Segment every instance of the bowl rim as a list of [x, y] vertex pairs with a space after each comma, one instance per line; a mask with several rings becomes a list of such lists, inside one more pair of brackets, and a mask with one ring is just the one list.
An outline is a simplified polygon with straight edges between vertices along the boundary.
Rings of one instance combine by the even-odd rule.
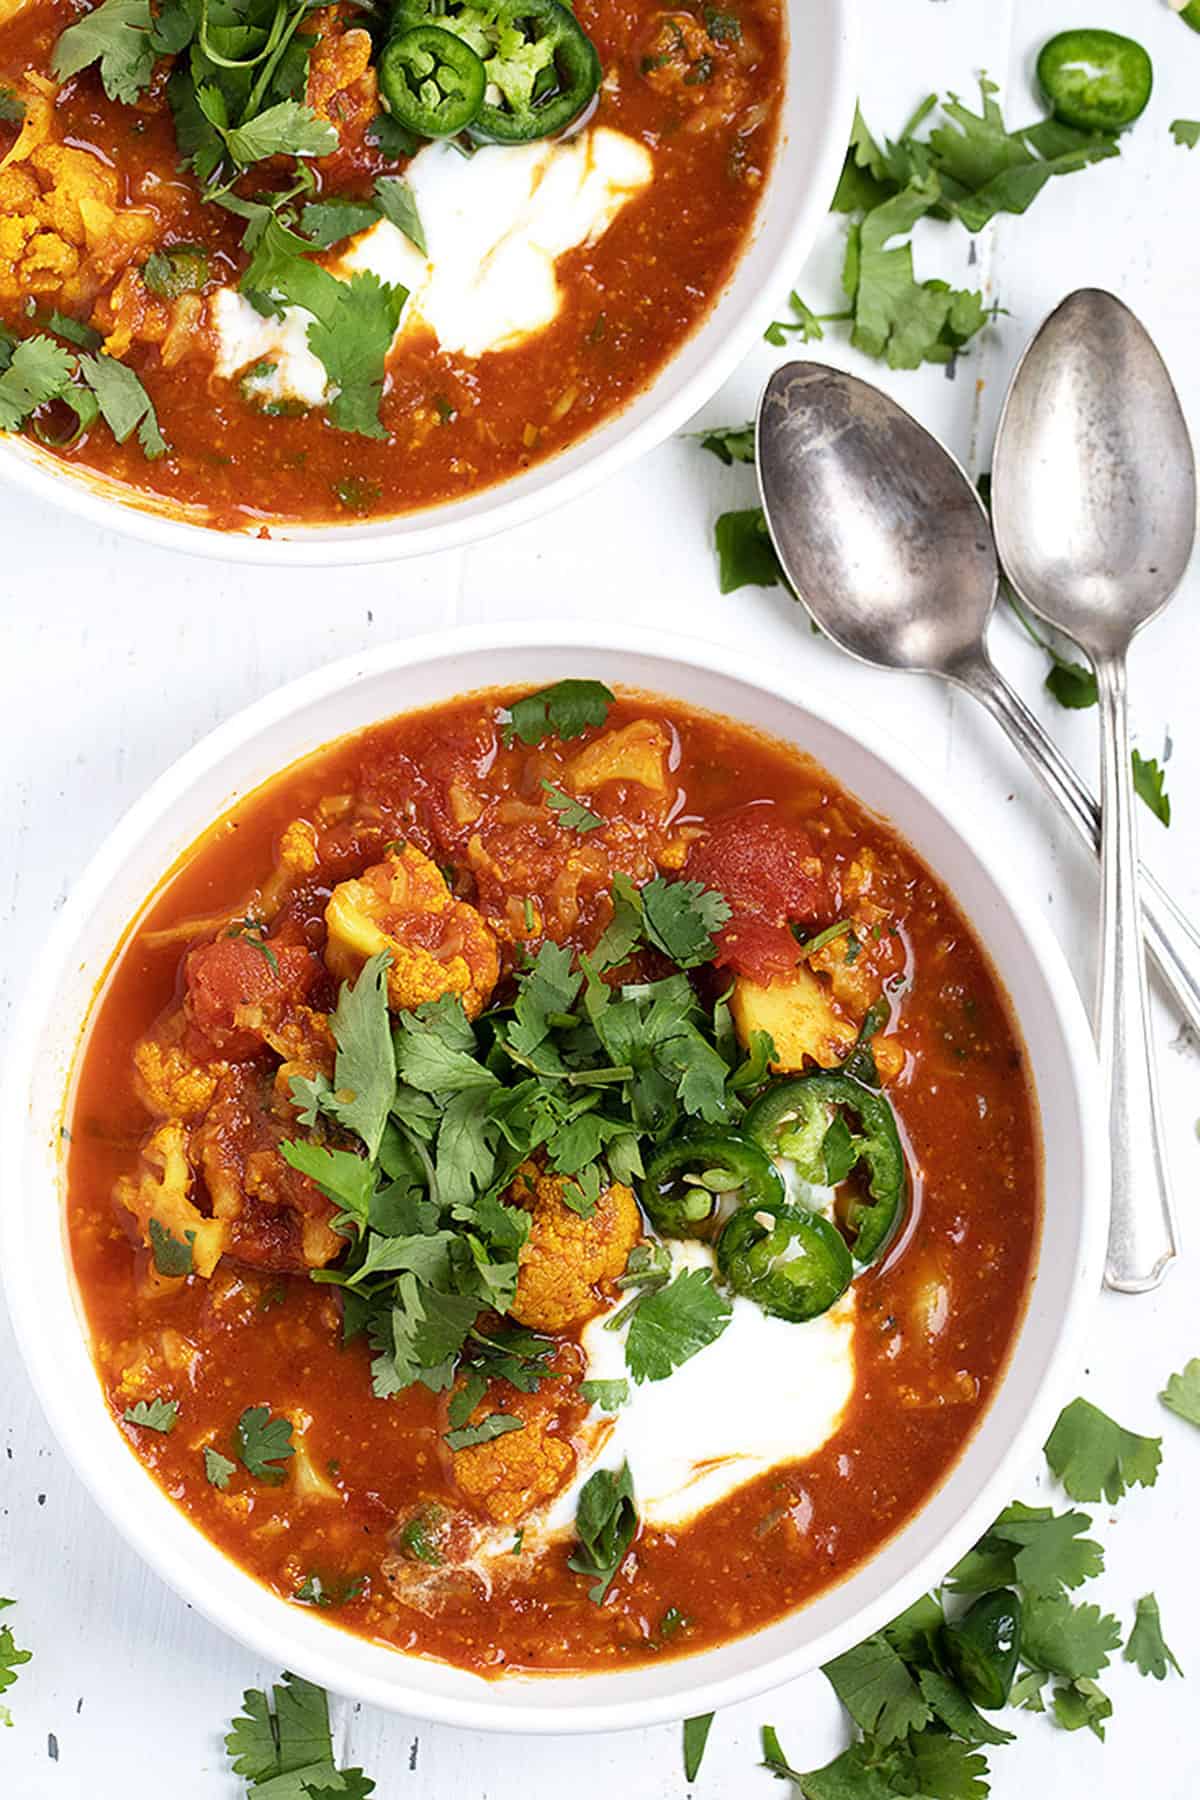
[[[454, 500], [380, 521], [374, 536], [353, 535], [370, 527], [349, 525], [267, 525], [268, 537], [259, 537], [252, 528], [229, 532], [180, 516], [178, 509], [155, 510], [105, 490], [102, 480], [82, 469], [74, 472], [35, 444], [0, 436], [0, 479], [93, 524], [163, 549], [263, 567], [331, 567], [381, 564], [466, 546], [530, 522], [583, 495], [675, 434], [718, 390], [750, 352], [786, 285], [793, 285], [833, 194], [844, 157], [855, 103], [859, 23], [854, 0], [820, 0], [828, 10], [833, 77], [827, 100], [829, 126], [802, 197], [795, 203], [776, 186], [788, 121], [786, 88], [774, 163], [755, 215], [754, 232], [760, 228], [773, 192], [781, 209], [794, 204], [793, 219], [765, 276], [718, 338], [698, 369], [671, 395], [591, 455], [586, 446], [653, 392], [681, 354], [714, 324], [717, 307], [734, 282], [754, 235], [747, 241], [725, 284], [695, 327], [646, 387], [630, 397], [623, 409], [538, 467], [549, 471], [543, 481], [508, 499], [503, 496], [519, 477], [512, 477], [463, 498], [462, 504], [482, 503], [468, 516], [453, 517]], [[554, 466], [580, 448], [579, 463], [555, 475]]]
[[[1064, 955], [1040, 907], [1024, 896], [1009, 905], [1024, 948], [1031, 954], [1067, 1047], [1069, 1089], [1080, 1119], [1080, 1217], [1073, 1283], [1046, 1353], [1037, 1396], [997, 1456], [996, 1466], [950, 1529], [881, 1594], [808, 1646], [783, 1652], [730, 1675], [698, 1680], [680, 1696], [543, 1706], [419, 1692], [376, 1677], [341, 1672], [334, 1635], [321, 1652], [288, 1636], [284, 1599], [277, 1624], [232, 1615], [235, 1605], [213, 1600], [200, 1573], [171, 1559], [118, 1505], [115, 1457], [134, 1456], [114, 1427], [111, 1466], [86, 1460], [72, 1428], [73, 1409], [31, 1281], [21, 1279], [19, 1211], [27, 1140], [29, 1071], [53, 994], [99, 898], [148, 831], [159, 830], [173, 803], [210, 769], [290, 716], [373, 677], [461, 655], [518, 650], [651, 658], [746, 684], [849, 736], [831, 700], [801, 692], [801, 681], [718, 644], [636, 626], [527, 622], [435, 631], [340, 659], [286, 683], [226, 719], [166, 768], [126, 811], [77, 878], [34, 963], [15, 1012], [0, 1094], [0, 1269], [17, 1345], [54, 1436], [94, 1501], [143, 1562], [211, 1623], [281, 1668], [292, 1668], [332, 1692], [460, 1728], [559, 1735], [645, 1727], [736, 1704], [809, 1672], [868, 1636], [941, 1579], [1009, 1501], [1014, 1475], [1040, 1450], [1068, 1382], [1081, 1363], [1082, 1334], [1099, 1293], [1107, 1227], [1106, 1130], [1092, 1031]], [[1000, 892], [1009, 892], [999, 853], [982, 840], [966, 799], [884, 728], [870, 720], [854, 722], [853, 738], [930, 805]], [[191, 1529], [235, 1570], [241, 1568], [176, 1508]], [[533, 1677], [533, 1683], [588, 1682], [587, 1674]], [[909, 1527], [936, 1495], [936, 1489], [879, 1550]], [[136, 1458], [132, 1458], [169, 1506], [175, 1505]], [[677, 1662], [699, 1665], [711, 1650]], [[988, 1404], [997, 1406], [1007, 1372]], [[86, 1024], [81, 1018], [71, 1068]]]

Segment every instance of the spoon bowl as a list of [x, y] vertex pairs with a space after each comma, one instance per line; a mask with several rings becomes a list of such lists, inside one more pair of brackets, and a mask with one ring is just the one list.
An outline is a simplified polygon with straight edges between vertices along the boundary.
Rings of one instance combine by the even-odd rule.
[[853, 376], [814, 362], [791, 362], [775, 372], [765, 390], [757, 422], [757, 463], [768, 526], [788, 578], [821, 627], [842, 649], [866, 662], [894, 669], [954, 676], [979, 655], [997, 594], [999, 569], [987, 515], [965, 471], [929, 432], [879, 390]]
[[1087, 288], [1071, 295], [1049, 316], [1019, 363], [999, 427], [993, 469], [996, 541], [1006, 572], [1024, 601], [1097, 658], [1121, 653], [1135, 632], [1159, 612], [1177, 588], [1193, 551], [1197, 500], [1194, 458], [1179, 399], [1155, 345], [1134, 315], [1113, 295]]

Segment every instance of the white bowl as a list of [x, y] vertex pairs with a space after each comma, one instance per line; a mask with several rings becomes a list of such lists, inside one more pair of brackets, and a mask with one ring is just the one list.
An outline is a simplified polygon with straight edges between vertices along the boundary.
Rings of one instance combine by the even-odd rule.
[[[1048, 926], [986, 849], [986, 821], [946, 797], [945, 784], [870, 725], [849, 734], [797, 681], [762, 673], [720, 648], [678, 644], [658, 634], [588, 627], [505, 626], [502, 630], [445, 633], [347, 659], [285, 687], [220, 727], [163, 775], [115, 829], [71, 894], [40, 959], [13, 1034], [1, 1113], [0, 1251], [17, 1338], [54, 1432], [102, 1508], [143, 1557], [192, 1605], [269, 1659], [335, 1690], [404, 1712], [468, 1727], [560, 1732], [640, 1726], [715, 1709], [807, 1672], [877, 1628], [943, 1575], [1019, 1488], [1060, 1404], [1082, 1319], [1098, 1289], [1105, 1230], [1104, 1124], [1090, 1030], [1069, 972]], [[73, 1287], [64, 1233], [59, 1132], [65, 1091], [85, 1012], [129, 921], [178, 855], [240, 796], [312, 749], [368, 723], [478, 687], [550, 681], [581, 674], [677, 697], [797, 743], [896, 827], [947, 884], [987, 947], [1020, 1022], [1041, 1114], [1048, 1204], [1029, 1307], [1000, 1389], [960, 1460], [918, 1514], [861, 1568], [799, 1611], [749, 1636], [693, 1656], [611, 1673], [490, 1680], [352, 1637], [318, 1615], [276, 1597], [231, 1562], [174, 1506], [130, 1450], [109, 1412], [92, 1364]]]
[[0, 475], [106, 529], [121, 529], [161, 547], [262, 564], [332, 565], [380, 562], [457, 547], [532, 519], [582, 493], [679, 430], [715, 392], [750, 351], [797, 276], [836, 186], [850, 131], [855, 95], [852, 47], [857, 25], [853, 0], [792, 0], [780, 139], [749, 245], [705, 320], [647, 389], [599, 428], [531, 470], [470, 497], [396, 518], [351, 525], [273, 525], [266, 539], [247, 530], [227, 533], [188, 519], [167, 501], [144, 500], [86, 470], [74, 470], [29, 439], [0, 434]]

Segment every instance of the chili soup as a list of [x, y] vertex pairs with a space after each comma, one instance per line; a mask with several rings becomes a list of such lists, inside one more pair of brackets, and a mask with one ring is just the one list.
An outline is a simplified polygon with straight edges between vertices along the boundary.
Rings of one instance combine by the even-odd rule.
[[71, 1099], [67, 1210], [71, 1249], [101, 1384], [133, 1451], [200, 1530], [275, 1593], [376, 1641], [485, 1674], [608, 1669], [712, 1647], [798, 1608], [873, 1554], [939, 1486], [994, 1394], [1021, 1317], [1040, 1231], [1040, 1151], [1025, 1056], [1002, 991], [955, 901], [896, 835], [797, 750], [684, 705], [579, 679], [530, 694], [479, 694], [355, 733], [285, 771], [241, 802], [189, 851], [132, 928], [93, 1010]]

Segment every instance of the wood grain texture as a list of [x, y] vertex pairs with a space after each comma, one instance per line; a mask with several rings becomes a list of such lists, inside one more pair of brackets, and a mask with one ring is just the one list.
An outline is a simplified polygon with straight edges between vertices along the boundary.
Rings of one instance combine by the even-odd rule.
[[[1018, 882], [1046, 909], [1086, 993], [1093, 979], [1096, 880], [1086, 861], [988, 719], [929, 683], [860, 670], [835, 653], [780, 592], [718, 596], [709, 540], [716, 511], [750, 502], [753, 481], [676, 440], [576, 505], [485, 546], [387, 569], [273, 575], [174, 557], [87, 527], [14, 491], [0, 491], [4, 576], [0, 679], [0, 1032], [52, 913], [109, 827], [155, 775], [217, 722], [282, 681], [359, 647], [456, 621], [576, 617], [647, 621], [799, 667], [846, 715], [878, 718], [973, 802]], [[1085, 20], [1071, 0], [861, 0], [867, 56], [861, 91], [868, 120], [887, 132], [934, 86], [970, 96], [980, 67], [1002, 81], [1013, 121], [1031, 119], [1030, 54], [1050, 30], [1081, 22], [1135, 31], [1154, 55], [1158, 82], [1151, 109], [1116, 160], [1049, 187], [1025, 219], [1004, 219], [976, 241], [932, 223], [917, 230], [918, 272], [981, 285], [1008, 311], [956, 371], [883, 376], [886, 385], [977, 470], [987, 466], [998, 405], [1018, 351], [1046, 311], [1072, 287], [1093, 282], [1121, 293], [1157, 336], [1200, 437], [1200, 154], [1172, 144], [1169, 120], [1200, 113], [1200, 45], [1157, 0], [1088, 0]], [[0, 1795], [16, 1800], [235, 1800], [220, 1738], [243, 1690], [278, 1674], [193, 1614], [149, 1573], [103, 1520], [50, 1438], [0, 1314], [0, 1592], [17, 1596], [13, 1631], [36, 1654], [10, 1695], [16, 1724], [0, 1734]], [[1128, 1425], [1166, 1438], [1159, 1486], [1096, 1516], [1109, 1564], [1095, 1595], [1128, 1622], [1136, 1595], [1157, 1590], [1167, 1635], [1186, 1671], [1200, 1672], [1200, 1576], [1191, 1524], [1200, 1469], [1200, 1435], [1162, 1411], [1155, 1397], [1167, 1374], [1200, 1350], [1200, 1234], [1192, 1228], [1199, 1175], [1200, 1054], [1156, 1003], [1169, 1146], [1189, 1253], [1157, 1296], [1102, 1301], [1080, 1386]], [[490, 1738], [338, 1703], [338, 1742], [378, 1780], [378, 1800], [591, 1800], [616, 1793], [656, 1799], [685, 1794], [677, 1727], [586, 1741]], [[1014, 1747], [994, 1754], [995, 1800], [1026, 1794], [1191, 1800], [1199, 1766], [1185, 1685], [1149, 1683], [1120, 1663], [1107, 1683], [1116, 1704], [1106, 1746], [1031, 1718]], [[1169, 733], [1173, 829], [1141, 818], [1143, 851], [1194, 915], [1200, 911], [1200, 721], [1192, 693], [1200, 569], [1133, 656], [1134, 724], [1142, 752], [1160, 756]], [[759, 1725], [772, 1721], [797, 1767], [817, 1767], [844, 1741], [837, 1705], [818, 1675], [718, 1718], [694, 1793], [720, 1800], [784, 1794], [757, 1765]], [[1082, 771], [1095, 774], [1095, 717], [1061, 712], [1041, 690], [1043, 660], [1007, 619], [993, 633], [996, 656]], [[696, 423], [741, 422], [780, 354], [762, 346]], [[841, 229], [832, 221], [797, 285], [818, 311], [835, 305]], [[830, 337], [817, 354], [881, 378]], [[1032, 1468], [1020, 1496], [1035, 1499], [1042, 1472]], [[808, 0], [792, 0], [799, 31]]]

